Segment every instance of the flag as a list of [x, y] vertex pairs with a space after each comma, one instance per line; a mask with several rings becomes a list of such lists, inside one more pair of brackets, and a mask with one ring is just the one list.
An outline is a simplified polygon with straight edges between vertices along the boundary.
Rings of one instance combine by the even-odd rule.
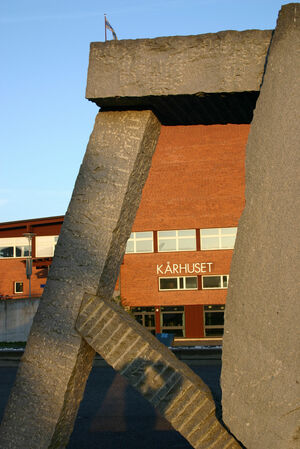
[[105, 15], [105, 31], [106, 29], [110, 30], [113, 36], [113, 39], [116, 40], [117, 40], [117, 36], [113, 28], [107, 19]]

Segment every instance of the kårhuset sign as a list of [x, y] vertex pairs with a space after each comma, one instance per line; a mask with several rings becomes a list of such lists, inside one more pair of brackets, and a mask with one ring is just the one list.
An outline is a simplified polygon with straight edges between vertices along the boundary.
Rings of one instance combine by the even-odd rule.
[[165, 264], [156, 264], [156, 270], [157, 274], [194, 274], [207, 273], [211, 273], [213, 263], [211, 262], [194, 263], [178, 264], [170, 264], [170, 261]]

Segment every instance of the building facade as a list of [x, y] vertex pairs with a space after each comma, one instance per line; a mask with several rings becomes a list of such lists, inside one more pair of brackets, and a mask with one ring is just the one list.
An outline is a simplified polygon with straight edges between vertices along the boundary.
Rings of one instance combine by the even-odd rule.
[[[144, 188], [141, 202], [127, 246], [116, 288], [116, 292], [124, 306], [128, 308], [138, 321], [153, 333], [169, 332], [174, 334], [178, 340], [220, 341], [223, 333], [224, 313], [231, 261], [238, 222], [244, 206], [244, 170], [245, 148], [250, 125], [240, 124], [223, 125], [163, 126], [148, 178]], [[33, 232], [32, 251], [31, 297], [39, 297], [43, 290], [64, 216], [60, 216], [0, 224], [0, 298], [9, 300], [28, 296], [29, 288], [26, 273], [26, 260], [30, 254], [28, 240], [23, 234]]]

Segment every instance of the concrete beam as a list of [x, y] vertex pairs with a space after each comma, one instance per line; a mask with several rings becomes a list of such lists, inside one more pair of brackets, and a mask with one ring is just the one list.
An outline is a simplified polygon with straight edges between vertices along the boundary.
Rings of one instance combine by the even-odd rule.
[[231, 268], [225, 315], [225, 332], [223, 346], [222, 386], [223, 394], [223, 419], [237, 438], [249, 449], [295, 449], [300, 447], [300, 410], [299, 406], [300, 390], [299, 368], [300, 364], [300, 336], [299, 319], [300, 313], [299, 290], [299, 255], [297, 251], [299, 236], [299, 148], [300, 134], [299, 130], [300, 88], [299, 84], [300, 62], [299, 54], [300, 42], [300, 3], [294, 3], [282, 7], [272, 41], [262, 88], [257, 104], [246, 150], [246, 205], [238, 227], [238, 233]]

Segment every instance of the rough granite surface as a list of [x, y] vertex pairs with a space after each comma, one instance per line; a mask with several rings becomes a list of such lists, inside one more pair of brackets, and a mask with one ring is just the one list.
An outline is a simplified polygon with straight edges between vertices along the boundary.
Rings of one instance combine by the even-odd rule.
[[299, 78], [300, 70], [300, 3], [282, 6], [271, 46], [262, 87], [254, 115], [246, 151], [246, 205], [240, 222], [231, 269], [225, 316], [225, 334], [223, 344], [223, 364], [221, 377], [223, 396], [223, 419], [235, 436], [249, 449], [300, 449], [300, 350], [299, 253], [299, 144], [300, 139], [299, 124], [300, 94]]
[[207, 93], [259, 91], [264, 69], [265, 60], [272, 34], [271, 30], [250, 30], [246, 31], [224, 31], [216, 33], [191, 36], [162, 37], [151, 39], [127, 40], [91, 43], [86, 96], [90, 100], [102, 98], [137, 97], [196, 94], [203, 92]]
[[105, 359], [110, 365], [127, 379], [131, 385], [139, 391], [189, 442], [196, 449], [237, 449], [241, 447], [238, 443], [218, 421], [215, 415], [215, 405], [209, 389], [199, 377], [186, 365], [177, 359], [175, 355], [164, 346], [132, 317], [120, 307], [107, 299], [100, 293], [100, 297], [88, 295], [84, 297], [76, 325], [78, 332], [86, 339], [87, 343]]
[[75, 329], [75, 325], [84, 292], [96, 293], [100, 282], [107, 294], [112, 295], [125, 249], [139, 203], [143, 186], [147, 177], [160, 131], [160, 124], [151, 111], [133, 112], [99, 112], [77, 180], [56, 248], [46, 287], [37, 312], [26, 348], [0, 429], [0, 449], [64, 449], [68, 441], [94, 357], [94, 350], [83, 340]]

